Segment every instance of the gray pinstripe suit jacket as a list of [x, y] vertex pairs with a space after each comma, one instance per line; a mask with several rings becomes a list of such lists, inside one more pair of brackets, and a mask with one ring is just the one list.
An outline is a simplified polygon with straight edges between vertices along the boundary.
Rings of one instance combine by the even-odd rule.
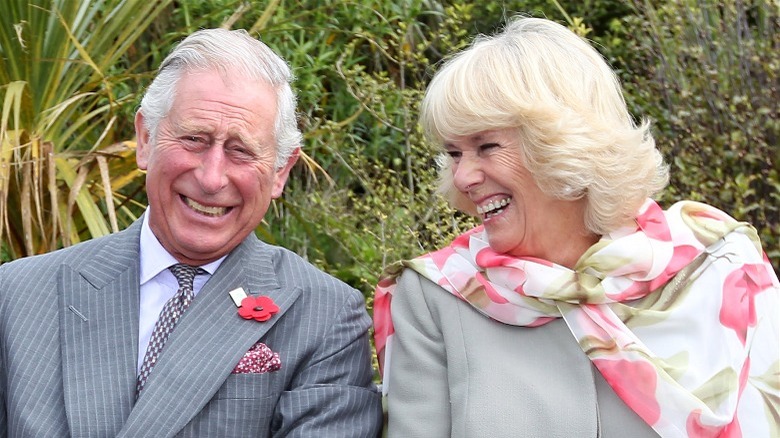
[[[217, 437], [282, 436], [377, 436], [381, 422], [380, 398], [373, 385], [367, 329], [371, 325], [359, 292], [319, 271], [289, 251], [260, 242], [253, 234], [231, 253], [204, 286], [172, 334], [137, 403], [134, 399], [136, 375], [139, 309], [139, 220], [126, 230], [45, 255], [23, 259], [0, 266], [0, 437], [159, 437], [182, 436]], [[252, 294], [269, 295], [279, 306], [281, 311], [265, 324], [240, 318], [227, 292], [240, 286]], [[263, 374], [230, 374], [242, 356], [259, 339], [280, 355], [282, 370]]]

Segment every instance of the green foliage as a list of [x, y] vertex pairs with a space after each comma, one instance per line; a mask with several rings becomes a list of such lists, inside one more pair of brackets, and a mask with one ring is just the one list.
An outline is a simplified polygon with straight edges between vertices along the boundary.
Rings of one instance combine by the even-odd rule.
[[697, 200], [719, 207], [737, 218], [751, 223], [757, 228], [765, 249], [776, 270], [780, 272], [780, 176], [779, 161], [780, 115], [780, 10], [772, 0], [757, 0], [742, 2], [700, 0], [664, 3], [635, 1], [636, 12], [613, 24], [613, 37], [607, 51], [622, 64], [627, 98], [635, 113], [649, 117], [655, 122], [657, 143], [671, 165], [671, 185], [661, 198], [667, 204], [682, 198]]
[[[305, 155], [291, 176], [284, 198], [275, 203], [257, 233], [264, 239], [287, 247], [363, 291], [369, 301], [379, 273], [387, 263], [435, 249], [476, 222], [450, 209], [434, 192], [437, 181], [435, 159], [417, 127], [417, 109], [428, 81], [443, 58], [468, 44], [477, 33], [492, 33], [517, 12], [562, 21], [594, 42], [622, 77], [628, 102], [634, 115], [654, 119], [657, 142], [672, 165], [673, 183], [663, 195], [663, 203], [685, 198], [706, 201], [756, 225], [775, 267], [780, 259], [778, 148], [778, 12], [768, 0], [735, 3], [710, 0], [671, 2], [604, 0], [523, 0], [475, 3], [426, 0], [379, 1], [293, 0], [193, 0], [169, 4], [125, 0], [76, 2], [82, 24], [68, 26], [74, 36], [46, 39], [42, 35], [68, 34], [52, 8], [26, 7], [27, 1], [13, 0], [13, 14], [0, 13], [0, 52], [5, 60], [0, 73], [7, 103], [3, 110], [3, 159], [11, 150], [16, 164], [0, 167], [11, 211], [30, 211], [33, 219], [55, 210], [62, 219], [74, 215], [71, 242], [98, 235], [109, 230], [111, 205], [117, 206], [119, 229], [135, 217], [145, 203], [140, 173], [133, 172], [132, 145], [132, 115], [141, 92], [173, 42], [202, 27], [246, 28], [284, 56], [296, 74]], [[37, 253], [69, 241], [51, 238], [63, 222], [41, 220], [29, 234], [50, 244], [35, 246]], [[61, 166], [29, 166], [28, 175], [45, 175], [26, 183], [18, 175], [32, 156], [45, 157], [51, 149]], [[24, 40], [63, 44], [56, 56], [20, 46], [15, 29], [20, 29]], [[10, 219], [0, 252], [6, 260], [28, 253], [6, 240], [9, 232], [24, 229]], [[49, 169], [55, 168], [56, 202], [42, 194], [36, 200], [33, 188], [50, 188]], [[92, 210], [92, 222], [105, 224], [92, 231], [82, 213]], [[77, 21], [78, 13], [63, 14], [65, 24]], [[108, 10], [125, 18], [108, 24]], [[102, 148], [117, 143], [116, 151], [108, 154]], [[70, 196], [76, 208], [62, 200]]]
[[128, 198], [115, 191], [133, 186], [137, 178], [133, 156], [133, 144], [116, 135], [119, 125], [128, 123], [121, 111], [133, 97], [124, 83], [129, 78], [120, 69], [121, 62], [141, 33], [165, 7], [168, 1], [149, 2], [141, 0], [85, 1], [63, 0], [8, 0], [3, 3], [0, 19], [0, 95], [4, 96], [0, 119], [0, 238], [3, 260], [49, 251], [59, 246], [102, 235], [124, 226], [135, 217], [127, 207]]
[[362, 290], [369, 297], [382, 267], [395, 260], [412, 256], [441, 245], [470, 222], [452, 220], [455, 213], [434, 193], [437, 176], [431, 153], [424, 147], [417, 127], [416, 112], [432, 64], [465, 40], [461, 24], [469, 9], [441, 8], [422, 1], [409, 1], [398, 3], [379, 2], [296, 8], [307, 12], [288, 22], [286, 15], [278, 11], [262, 35], [263, 40], [280, 49], [295, 68], [306, 135], [305, 152], [321, 166], [328, 178], [298, 168], [286, 189], [285, 201], [267, 216], [263, 235], [308, 257], [312, 262]]

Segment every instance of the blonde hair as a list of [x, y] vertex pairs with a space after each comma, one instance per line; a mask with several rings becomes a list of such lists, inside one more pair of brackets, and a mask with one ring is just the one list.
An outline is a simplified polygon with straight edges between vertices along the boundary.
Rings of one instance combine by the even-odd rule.
[[[644, 200], [662, 190], [668, 182], [668, 169], [649, 131], [649, 121], [637, 126], [628, 112], [617, 77], [599, 53], [587, 42], [560, 24], [545, 19], [518, 17], [507, 23], [504, 31], [494, 36], [479, 36], [469, 48], [450, 58], [435, 75], [429, 85], [421, 107], [421, 124], [429, 140], [439, 145], [454, 138], [492, 129], [517, 128], [523, 162], [541, 190], [550, 196], [570, 200], [586, 197], [585, 226], [595, 234], [605, 234], [631, 221]], [[442, 162], [440, 190], [456, 208], [473, 213], [474, 205], [453, 186], [450, 158]]]

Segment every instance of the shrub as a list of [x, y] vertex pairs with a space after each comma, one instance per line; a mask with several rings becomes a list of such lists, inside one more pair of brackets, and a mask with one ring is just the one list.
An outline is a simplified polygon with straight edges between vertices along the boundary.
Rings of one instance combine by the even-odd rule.
[[636, 114], [648, 116], [655, 122], [656, 141], [671, 165], [671, 184], [661, 198], [666, 204], [684, 198], [705, 202], [725, 210], [738, 219], [752, 223], [758, 230], [766, 251], [776, 270], [780, 273], [780, 249], [777, 244], [780, 233], [780, 185], [778, 140], [780, 132], [780, 86], [780, 11], [771, 0], [756, 0], [741, 2], [700, 0], [680, 2], [664, 2], [634, 1], [636, 12], [613, 24], [612, 37], [605, 46], [608, 55], [620, 66], [629, 102]]

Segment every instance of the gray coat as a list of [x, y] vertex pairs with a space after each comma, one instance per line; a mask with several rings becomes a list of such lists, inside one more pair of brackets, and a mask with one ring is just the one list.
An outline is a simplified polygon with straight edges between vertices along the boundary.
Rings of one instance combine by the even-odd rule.
[[[367, 330], [370, 324], [360, 293], [319, 271], [289, 251], [263, 243], [251, 234], [228, 256], [200, 292], [168, 340], [139, 400], [135, 402], [139, 309], [139, 220], [126, 230], [45, 255], [27, 258], [0, 266], [0, 437], [231, 437], [270, 436], [272, 430], [287, 436], [376, 436], [381, 422], [380, 398], [373, 385]], [[265, 323], [240, 318], [228, 292], [240, 286], [250, 293], [271, 296], [281, 311]], [[263, 374], [230, 374], [240, 359], [259, 340], [281, 355], [281, 370]]]
[[585, 355], [562, 319], [535, 328], [513, 327], [488, 319], [468, 304], [408, 268], [400, 278], [394, 292], [391, 306], [395, 333], [391, 359], [384, 374], [390, 381], [388, 400], [388, 437], [465, 437], [539, 437], [550, 438], [621, 437], [657, 437], [656, 433], [619, 399]]

